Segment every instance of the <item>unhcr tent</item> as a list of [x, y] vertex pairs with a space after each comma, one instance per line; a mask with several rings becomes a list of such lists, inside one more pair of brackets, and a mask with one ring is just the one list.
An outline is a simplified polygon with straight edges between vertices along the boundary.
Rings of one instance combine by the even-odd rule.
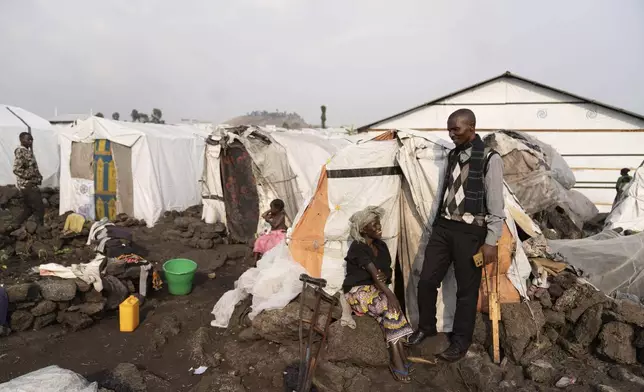
[[[394, 261], [402, 269], [403, 282], [393, 282], [404, 287], [407, 313], [412, 323], [417, 323], [416, 289], [424, 257], [424, 251], [438, 204], [437, 196], [440, 192], [446, 159], [451, 143], [414, 131], [399, 131], [381, 134], [369, 141], [349, 145], [338, 152], [322, 167], [313, 196], [300, 211], [288, 236], [289, 245], [266, 255], [255, 268], [248, 271], [239, 278], [237, 288], [223, 296], [213, 310], [215, 326], [226, 326], [230, 312], [230, 304], [248, 294], [253, 294], [252, 317], [262, 310], [283, 307], [299, 293], [297, 275], [302, 271], [327, 280], [326, 290], [331, 294], [338, 292], [344, 279], [345, 267], [344, 258], [349, 246], [349, 218], [356, 212], [370, 205], [382, 207], [386, 212], [382, 220], [384, 240], [388, 246]], [[502, 268], [501, 299], [506, 302], [515, 302], [526, 295], [526, 280], [530, 272], [529, 262], [522, 248], [517, 229], [519, 224], [527, 235], [538, 235], [539, 229], [521, 208], [512, 193], [506, 188], [506, 230], [512, 247], [505, 254], [505, 271]], [[453, 269], [450, 269], [439, 294], [438, 313], [438, 328], [444, 331], [450, 331], [454, 315], [456, 287]]]
[[16, 183], [16, 179], [13, 173], [14, 152], [19, 145], [19, 133], [29, 132], [34, 138], [33, 149], [43, 180], [43, 186], [58, 187], [58, 175], [60, 159], [57, 133], [49, 122], [42, 118], [21, 108], [4, 105], [0, 105], [0, 185], [11, 185]]
[[272, 200], [278, 198], [284, 200], [286, 213], [291, 223], [314, 187], [321, 166], [336, 152], [351, 143], [349, 138], [321, 133], [316, 131], [272, 130], [265, 128], [240, 126], [242, 127], [219, 127], [207, 141], [205, 153], [205, 162], [202, 180], [202, 196], [204, 205], [203, 218], [207, 223], [222, 222], [227, 224], [231, 237], [237, 241], [248, 242], [254, 237], [262, 223], [259, 215], [268, 209]]
[[202, 172], [205, 140], [209, 132], [187, 125], [163, 125], [120, 122], [93, 117], [84, 121], [79, 121], [72, 127], [63, 128], [60, 132], [61, 162], [60, 213], [74, 211], [92, 219], [113, 218], [120, 213], [125, 213], [138, 219], [144, 219], [150, 227], [160, 218], [164, 211], [182, 210], [201, 202], [199, 182]]

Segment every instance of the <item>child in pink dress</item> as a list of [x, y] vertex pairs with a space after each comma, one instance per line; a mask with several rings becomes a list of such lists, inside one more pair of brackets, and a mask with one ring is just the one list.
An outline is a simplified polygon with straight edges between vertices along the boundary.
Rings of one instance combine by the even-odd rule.
[[264, 254], [273, 248], [285, 238], [285, 233], [287, 229], [286, 222], [286, 216], [284, 210], [284, 202], [279, 199], [274, 199], [270, 205], [270, 210], [266, 211], [262, 216], [263, 219], [270, 224], [271, 228], [270, 232], [261, 235], [255, 242], [253, 250], [256, 262]]

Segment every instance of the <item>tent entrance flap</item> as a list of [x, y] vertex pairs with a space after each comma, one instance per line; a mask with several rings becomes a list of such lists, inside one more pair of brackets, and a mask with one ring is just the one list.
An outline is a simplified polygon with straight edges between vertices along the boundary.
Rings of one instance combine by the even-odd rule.
[[95, 197], [96, 219], [99, 220], [105, 217], [113, 221], [117, 215], [116, 200], [116, 169], [112, 155], [111, 142], [105, 139], [97, 139], [94, 143], [94, 173]]
[[246, 243], [254, 238], [259, 220], [259, 197], [253, 171], [253, 162], [246, 148], [240, 143], [236, 141], [231, 144], [221, 153], [220, 166], [224, 192], [224, 201], [229, 234], [233, 240]]

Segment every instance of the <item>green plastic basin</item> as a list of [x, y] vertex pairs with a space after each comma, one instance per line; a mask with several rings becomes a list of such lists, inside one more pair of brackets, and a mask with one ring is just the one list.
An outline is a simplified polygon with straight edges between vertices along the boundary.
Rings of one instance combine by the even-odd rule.
[[172, 259], [167, 261], [163, 264], [163, 268], [168, 285], [169, 292], [173, 295], [186, 295], [190, 293], [192, 288], [194, 276], [198, 265], [194, 261], [187, 259]]

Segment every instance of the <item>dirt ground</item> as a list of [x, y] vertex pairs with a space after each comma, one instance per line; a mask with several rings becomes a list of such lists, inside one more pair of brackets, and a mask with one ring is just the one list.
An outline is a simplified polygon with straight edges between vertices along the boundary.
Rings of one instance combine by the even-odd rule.
[[[149, 250], [148, 260], [161, 261], [179, 257], [193, 259], [199, 266], [192, 293], [184, 297], [175, 297], [168, 294], [166, 285], [160, 292], [151, 294], [142, 308], [140, 327], [132, 333], [120, 333], [116, 311], [84, 331], [65, 333], [58, 324], [40, 330], [17, 333], [0, 340], [0, 383], [31, 371], [53, 364], [76, 371], [92, 380], [99, 379], [104, 372], [123, 362], [133, 363], [168, 381], [177, 392], [187, 390], [198, 380], [199, 376], [191, 376], [188, 371], [191, 366], [197, 367], [202, 364], [188, 362], [186, 357], [188, 340], [199, 327], [207, 326], [215, 342], [219, 341], [218, 337], [224, 331], [210, 327], [211, 316], [210, 312], [216, 301], [224, 292], [232, 288], [237, 277], [249, 267], [249, 259], [239, 258], [249, 251], [246, 245], [221, 245], [215, 249], [200, 250], [162, 241], [156, 234], [160, 229], [136, 228], [135, 233], [135, 242]], [[156, 350], [151, 341], [154, 330], [167, 315], [174, 315], [181, 323], [181, 333], [170, 338], [166, 344]], [[25, 262], [25, 268], [39, 263], [37, 259]], [[207, 274], [216, 270], [216, 279], [209, 279]], [[220, 265], [227, 255], [235, 257]]]
[[[134, 241], [147, 252], [146, 259], [158, 264], [173, 258], [188, 258], [199, 264], [193, 290], [188, 296], [172, 296], [167, 291], [167, 285], [160, 291], [151, 293], [141, 308], [141, 325], [132, 333], [120, 333], [117, 312], [112, 312], [86, 329], [76, 332], [67, 332], [59, 323], [40, 330], [15, 333], [0, 339], [0, 383], [50, 365], [56, 365], [76, 372], [105, 386], [105, 381], [119, 364], [133, 364], [146, 379], [146, 387], [137, 391], [157, 391], [198, 392], [221, 391], [239, 392], [254, 391], [285, 392], [283, 380], [286, 367], [298, 360], [297, 342], [278, 344], [252, 336], [243, 336], [246, 329], [235, 327], [235, 314], [231, 320], [232, 328], [224, 329], [210, 327], [213, 307], [222, 294], [231, 289], [239, 276], [255, 263], [248, 245], [217, 245], [212, 249], [196, 249], [175, 241], [162, 240], [162, 232], [172, 228], [172, 218], [152, 228], [133, 227]], [[316, 383], [326, 391], [443, 391], [447, 392], [504, 391], [555, 391], [554, 382], [561, 376], [575, 376], [578, 382], [564, 390], [579, 392], [596, 391], [599, 385], [613, 386], [619, 392], [640, 391], [642, 386], [609, 375], [613, 365], [598, 360], [590, 355], [574, 358], [554, 344], [545, 358], [557, 366], [556, 378], [540, 384], [527, 380], [523, 367], [509, 363], [501, 366], [493, 365], [482, 346], [472, 348], [466, 359], [454, 364], [439, 363], [434, 366], [417, 366], [411, 385], [396, 383], [386, 367], [362, 367], [346, 362], [321, 362], [316, 373]], [[65, 264], [90, 261], [94, 254], [79, 240], [69, 251], [20, 259], [16, 257], [1, 262], [7, 267], [0, 270], [0, 283], [19, 282], [34, 279], [26, 271], [42, 262], [58, 262]], [[427, 357], [445, 348], [446, 338], [440, 336], [428, 344], [432, 351]], [[203, 375], [194, 375], [188, 370], [203, 365], [210, 366]], [[644, 377], [644, 367], [634, 366], [629, 369], [639, 377]], [[136, 389], [112, 389], [118, 392]], [[207, 275], [215, 272], [214, 279]]]

